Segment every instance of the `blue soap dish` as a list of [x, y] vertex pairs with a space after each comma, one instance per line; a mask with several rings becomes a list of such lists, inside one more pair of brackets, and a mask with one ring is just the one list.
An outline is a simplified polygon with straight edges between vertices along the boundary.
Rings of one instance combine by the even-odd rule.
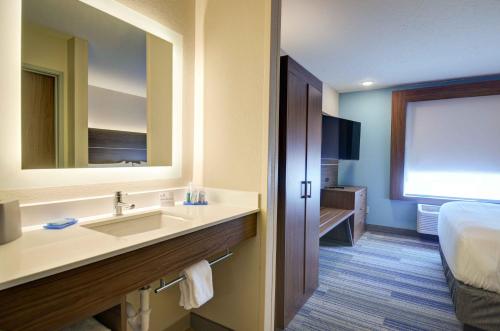
[[191, 205], [195, 206], [200, 205], [208, 205], [208, 202], [207, 201], [201, 202], [192, 202], [184, 201], [183, 204], [186, 205]]
[[77, 220], [73, 218], [66, 218], [60, 221], [46, 223], [43, 227], [46, 229], [51, 230], [56, 230], [63, 229], [77, 223]]

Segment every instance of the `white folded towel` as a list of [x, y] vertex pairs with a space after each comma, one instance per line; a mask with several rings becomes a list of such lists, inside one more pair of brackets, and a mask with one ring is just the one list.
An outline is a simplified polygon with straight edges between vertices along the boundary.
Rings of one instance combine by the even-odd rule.
[[209, 264], [206, 260], [203, 260], [185, 269], [181, 274], [187, 278], [179, 283], [181, 293], [179, 305], [188, 310], [194, 308], [198, 308], [205, 303], [210, 300], [213, 296], [212, 270]]

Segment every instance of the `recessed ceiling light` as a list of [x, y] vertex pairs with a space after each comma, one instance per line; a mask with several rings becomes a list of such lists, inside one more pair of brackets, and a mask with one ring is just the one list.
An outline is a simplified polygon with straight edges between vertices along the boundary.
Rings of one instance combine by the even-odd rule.
[[375, 83], [372, 81], [365, 81], [360, 84], [365, 87], [369, 87], [373, 85]]

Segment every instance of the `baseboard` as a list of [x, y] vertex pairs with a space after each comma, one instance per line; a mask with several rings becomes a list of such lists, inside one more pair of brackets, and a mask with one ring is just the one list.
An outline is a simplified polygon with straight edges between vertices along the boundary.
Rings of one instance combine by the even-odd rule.
[[416, 237], [420, 237], [420, 234], [415, 230], [400, 228], [371, 224], [366, 224], [366, 230], [372, 232], [378, 232], [394, 234], [407, 236]]
[[372, 232], [376, 232], [392, 234], [400, 235], [419, 238], [428, 241], [438, 242], [439, 240], [438, 236], [434, 235], [427, 234], [423, 234], [419, 233], [415, 230], [399, 228], [385, 226], [372, 224], [366, 224], [366, 230]]
[[191, 313], [190, 315], [191, 325], [191, 329], [195, 331], [233, 331], [233, 330], [213, 321], [210, 320], [206, 318], [195, 313]]

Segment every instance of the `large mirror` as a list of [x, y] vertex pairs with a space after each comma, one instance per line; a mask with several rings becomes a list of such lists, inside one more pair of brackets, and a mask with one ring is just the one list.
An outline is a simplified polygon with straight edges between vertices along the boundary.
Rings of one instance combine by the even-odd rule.
[[166, 41], [77, 0], [22, 0], [22, 74], [21, 79], [22, 169], [142, 166], [168, 166], [172, 165], [173, 45]]

